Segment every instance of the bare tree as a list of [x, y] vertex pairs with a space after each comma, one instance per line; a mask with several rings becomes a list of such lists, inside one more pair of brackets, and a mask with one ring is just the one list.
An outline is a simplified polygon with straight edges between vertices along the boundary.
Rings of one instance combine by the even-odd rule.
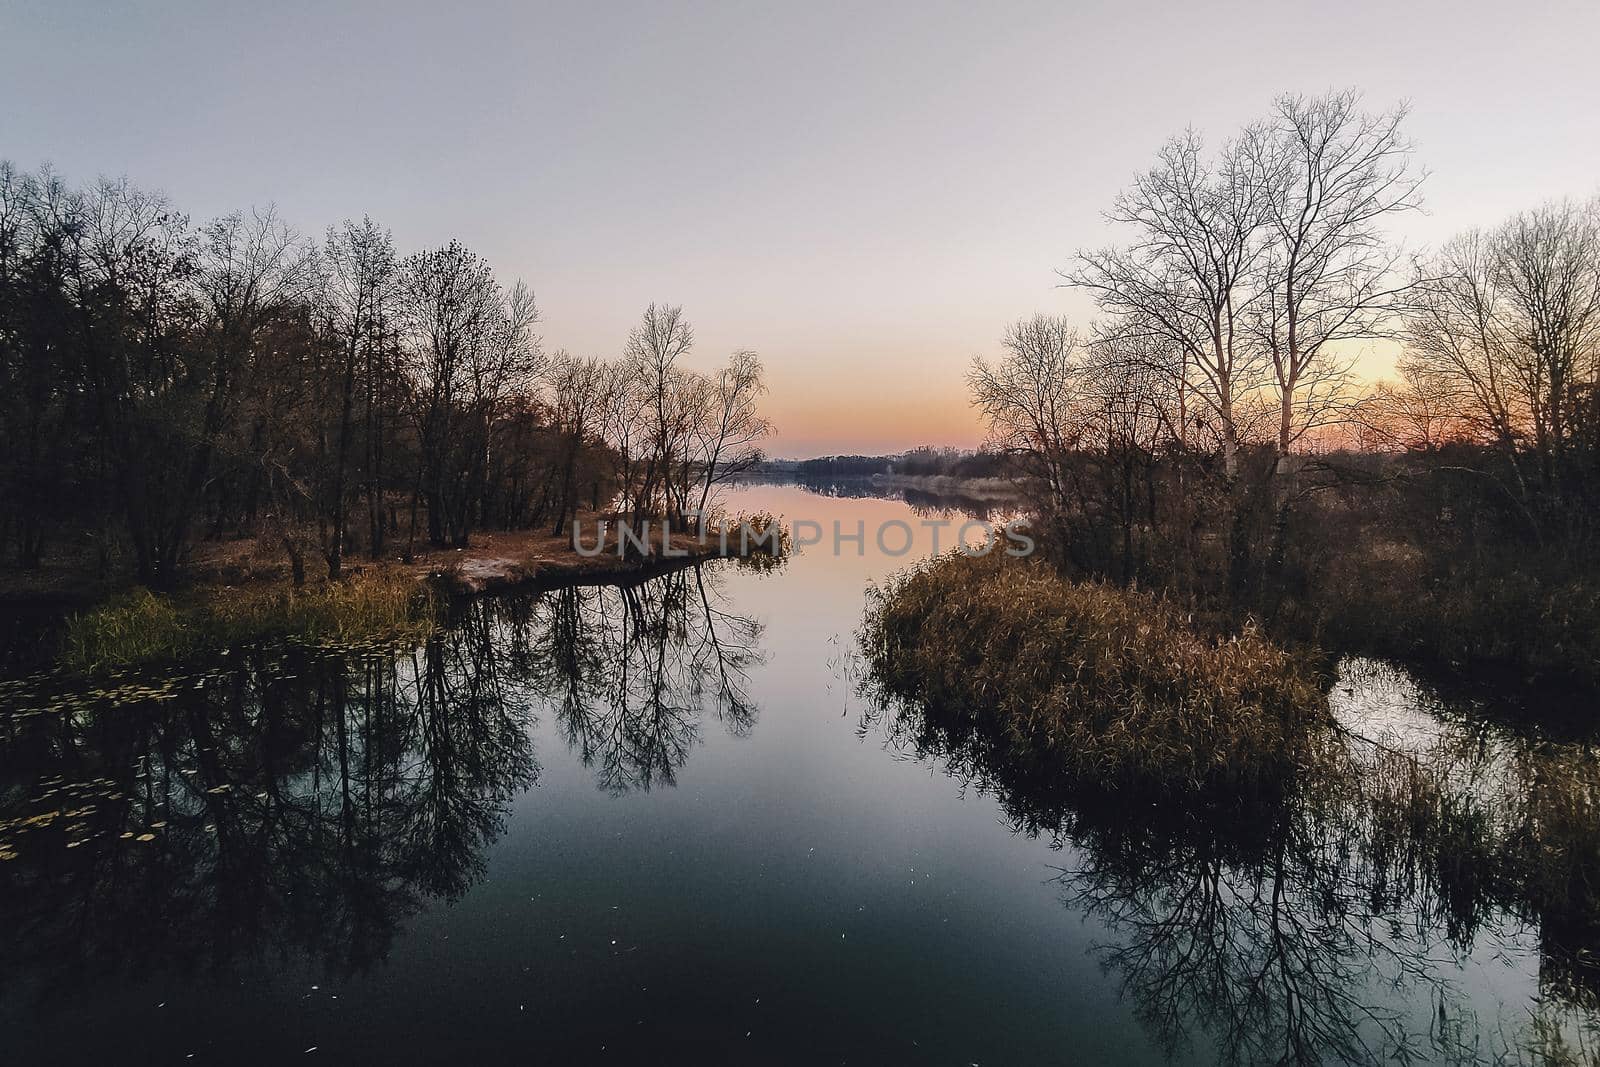
[[1504, 348], [1513, 376], [1518, 384], [1538, 462], [1540, 481], [1555, 505], [1560, 506], [1577, 386], [1595, 384], [1600, 354], [1600, 202], [1598, 198], [1583, 206], [1564, 201], [1517, 215], [1499, 231], [1496, 244], [1496, 282], [1502, 297], [1498, 317], [1500, 327], [1512, 341]]
[[1089, 290], [1110, 318], [1109, 333], [1148, 341], [1147, 351], [1161, 354], [1164, 361], [1154, 366], [1203, 400], [1218, 424], [1226, 478], [1232, 483], [1239, 474], [1240, 404], [1262, 381], [1262, 355], [1246, 325], [1262, 293], [1250, 285], [1263, 258], [1261, 184], [1252, 156], [1236, 143], [1225, 145], [1215, 162], [1203, 158], [1200, 136], [1191, 130], [1167, 142], [1156, 165], [1119, 196], [1107, 219], [1132, 228], [1135, 238], [1127, 247], [1079, 253], [1077, 268], [1065, 275], [1068, 284]]
[[1500, 450], [1524, 503], [1537, 498], [1548, 510], [1562, 508], [1569, 452], [1574, 440], [1573, 417], [1600, 377], [1600, 199], [1585, 205], [1560, 202], [1518, 215], [1491, 234], [1472, 231], [1453, 239], [1432, 259], [1417, 266], [1418, 286], [1406, 316], [1408, 346], [1401, 362], [1402, 373], [1417, 391], [1438, 399]]
[[685, 423], [682, 411], [678, 361], [692, 349], [694, 337], [692, 328], [685, 318], [681, 307], [652, 303], [630, 333], [624, 352], [624, 362], [645, 390], [647, 410], [651, 416], [649, 447], [635, 511], [652, 507], [659, 496], [662, 507], [670, 511], [673, 505], [669, 484], [675, 466], [682, 462], [686, 452]]
[[[190, 426], [184, 338], [199, 314], [190, 282], [196, 268], [196, 241], [188, 219], [174, 210], [166, 197], [138, 189], [125, 180], [100, 180], [77, 195], [48, 172], [40, 181], [40, 208], [45, 226], [64, 235], [64, 290], [76, 311], [72, 343], [80, 361], [98, 432], [97, 481], [116, 496], [132, 542], [139, 579], [156, 584], [170, 582], [182, 551], [177, 522], [167, 521], [167, 503], [181, 496], [169, 455], [178, 446], [161, 435]], [[99, 510], [106, 517], [114, 510], [108, 501]]]
[[1215, 160], [1205, 160], [1199, 135], [1190, 131], [1166, 143], [1154, 168], [1137, 178], [1132, 188], [1120, 194], [1108, 218], [1133, 229], [1134, 241], [1124, 248], [1079, 253], [1077, 268], [1064, 276], [1069, 284], [1091, 291], [1109, 318], [1101, 333], [1130, 343], [1153, 358], [1150, 367], [1175, 382], [1183, 409], [1178, 428], [1186, 442], [1190, 432], [1187, 397], [1198, 397], [1204, 410], [1195, 419], [1210, 418], [1220, 447], [1225, 493], [1232, 518], [1228, 525], [1229, 588], [1238, 594], [1244, 587], [1249, 556], [1245, 494], [1240, 478], [1240, 453], [1251, 402], [1264, 383], [1263, 351], [1251, 328], [1264, 293], [1254, 283], [1264, 255], [1262, 181], [1255, 157], [1238, 142], [1226, 143]]
[[[1188, 457], [1179, 430], [1183, 390], [1172, 377], [1155, 369], [1162, 362], [1145, 349], [1145, 338], [1114, 337], [1100, 338], [1089, 346], [1085, 377], [1085, 400], [1094, 414], [1090, 438], [1101, 456], [1100, 490], [1120, 534], [1121, 582], [1131, 582], [1137, 565], [1136, 548], [1145, 527], [1154, 535], [1162, 518], [1158, 514], [1158, 466], [1164, 461], [1170, 466], [1177, 488], [1176, 506], [1166, 508], [1177, 521], [1170, 524], [1179, 539], [1187, 543], [1191, 525], [1176, 514], [1190, 510], [1184, 478]], [[1191, 553], [1179, 553], [1187, 562]]]
[[399, 302], [405, 326], [409, 369], [417, 392], [414, 408], [421, 457], [413, 490], [407, 556], [414, 541], [419, 500], [427, 498], [429, 542], [439, 547], [451, 541], [464, 546], [467, 536], [465, 472], [472, 459], [462, 455], [477, 450], [461, 431], [471, 418], [463, 414], [464, 401], [480, 402], [493, 393], [498, 376], [489, 369], [491, 349], [522, 344], [511, 336], [500, 290], [486, 262], [454, 240], [442, 248], [409, 256], [400, 267]]
[[[675, 522], [702, 515], [713, 505], [717, 486], [761, 460], [760, 443], [772, 430], [758, 410], [759, 398], [765, 393], [764, 370], [755, 352], [736, 350], [726, 366], [709, 375], [683, 366], [681, 360], [692, 350], [693, 332], [680, 307], [652, 303], [629, 334], [621, 361], [610, 367], [608, 384], [595, 390], [605, 397], [598, 423], [617, 460], [622, 511], [632, 523], [659, 516]], [[573, 364], [566, 368], [567, 378], [588, 376], [587, 368]]]
[[1273, 118], [1248, 130], [1241, 143], [1263, 185], [1260, 195], [1267, 243], [1256, 282], [1263, 294], [1252, 306], [1254, 326], [1269, 358], [1278, 397], [1279, 416], [1276, 437], [1280, 476], [1289, 473], [1288, 456], [1301, 433], [1314, 427], [1320, 414], [1340, 395], [1349, 364], [1336, 353], [1341, 342], [1392, 335], [1391, 321], [1408, 284], [1393, 271], [1399, 254], [1389, 246], [1384, 227], [1390, 216], [1420, 207], [1419, 187], [1425, 175], [1411, 167], [1411, 145], [1399, 132], [1407, 111], [1404, 104], [1380, 115], [1361, 111], [1361, 94], [1348, 90], [1312, 98], [1287, 94], [1276, 101]]
[[1470, 231], [1450, 240], [1433, 259], [1417, 267], [1418, 282], [1406, 316], [1407, 347], [1400, 360], [1401, 371], [1413, 388], [1450, 406], [1474, 427], [1477, 435], [1498, 444], [1513, 461], [1522, 420], [1505, 348], [1508, 343], [1498, 319], [1500, 305], [1494, 239], [1480, 231]]
[[579, 359], [561, 351], [553, 357], [550, 378], [552, 398], [551, 412], [554, 425], [563, 438], [563, 452], [560, 462], [556, 510], [553, 532], [557, 537], [563, 532], [567, 518], [576, 511], [576, 473], [579, 457], [590, 441], [603, 431], [603, 420], [614, 383], [606, 365], [594, 357]]
[[699, 472], [699, 496], [696, 510], [703, 517], [710, 505], [713, 488], [730, 478], [752, 468], [764, 456], [758, 444], [771, 434], [771, 424], [758, 413], [757, 402], [766, 390], [762, 365], [756, 353], [747, 349], [734, 352], [727, 366], [716, 373], [704, 391], [705, 407], [701, 417], [695, 421], [691, 433], [695, 457], [694, 466]]
[[[276, 370], [274, 336], [286, 320], [303, 320], [318, 284], [314, 248], [279, 218], [271, 206], [244, 214], [234, 212], [201, 229], [193, 280], [201, 319], [197, 343], [190, 350], [189, 374], [201, 384], [200, 408], [194, 429], [195, 439], [187, 461], [188, 471], [172, 499], [171, 528], [161, 540], [175, 549], [185, 543], [191, 512], [210, 481], [219, 445], [236, 420], [240, 404], [257, 389], [259, 378]], [[177, 565], [175, 557], [166, 563], [169, 569]]]
[[545, 522], [559, 477], [564, 515], [577, 495], [573, 462], [581, 463], [596, 508], [617, 466], [601, 434], [626, 412], [628, 447], [649, 460], [654, 505], [683, 510], [706, 472], [694, 443], [711, 440], [715, 476], [748, 455], [750, 361], [739, 361], [721, 400], [712, 380], [675, 365], [689, 338], [680, 313], [661, 311], [667, 345], [624, 369], [590, 362], [575, 375], [582, 386], [546, 407], [539, 388], [544, 366], [533, 294], [525, 285], [500, 286], [486, 263], [456, 243], [396, 263], [391, 237], [368, 220], [332, 228], [316, 250], [268, 211], [233, 214], [197, 230], [161, 196], [112, 180], [73, 189], [47, 169], [28, 176], [0, 163], [0, 496], [35, 501], [20, 514], [0, 509], [0, 540], [22, 565], [38, 565], [47, 533], [68, 530], [99, 545], [105, 574], [125, 533], [142, 581], [173, 581], [202, 517], [208, 536], [248, 535], [285, 547], [297, 581], [307, 578], [307, 546], [320, 539], [331, 577], [340, 577], [352, 547], [348, 511], [359, 491], [366, 491], [374, 557], [397, 520], [389, 509], [386, 462], [411, 495], [412, 541], [425, 503], [431, 542], [464, 545], [473, 528]]
[[462, 537], [471, 520], [466, 512], [475, 500], [480, 509], [486, 506], [488, 495], [487, 479], [497, 445], [497, 430], [507, 404], [514, 398], [533, 396], [546, 364], [539, 337], [532, 331], [540, 318], [532, 290], [519, 280], [497, 301], [484, 342], [469, 349], [467, 362], [468, 386], [466, 397], [469, 433], [465, 477], [467, 492], [460, 505], [462, 510], [456, 521]]
[[1354, 430], [1354, 443], [1359, 450], [1370, 452], [1398, 449], [1434, 453], [1452, 441], [1470, 440], [1474, 435], [1471, 426], [1459, 415], [1459, 407], [1444, 393], [1406, 383], [1398, 385], [1380, 381], [1358, 402]]
[[630, 363], [619, 361], [605, 364], [606, 380], [601, 417], [602, 434], [617, 456], [619, 489], [621, 493], [620, 511], [635, 516], [645, 511], [641, 495], [644, 480], [643, 473], [653, 455], [650, 445], [653, 438], [651, 428], [654, 412], [654, 398], [647, 386], [634, 372], [635, 368]]
[[995, 363], [976, 357], [967, 377], [973, 402], [989, 426], [989, 447], [1013, 457], [1025, 477], [1043, 489], [1045, 518], [1064, 540], [1073, 497], [1072, 457], [1084, 442], [1083, 400], [1086, 348], [1067, 318], [1039, 314], [1008, 326], [1002, 342], [1007, 354]]
[[324, 284], [322, 302], [327, 325], [338, 354], [338, 386], [339, 408], [332, 482], [328, 500], [333, 529], [325, 550], [329, 579], [337, 580], [341, 575], [346, 538], [347, 502], [346, 482], [350, 456], [356, 383], [365, 350], [369, 369], [375, 365], [370, 350], [381, 343], [380, 327], [393, 294], [396, 262], [391, 234], [365, 217], [359, 225], [347, 220], [339, 227], [328, 230], [323, 247]]

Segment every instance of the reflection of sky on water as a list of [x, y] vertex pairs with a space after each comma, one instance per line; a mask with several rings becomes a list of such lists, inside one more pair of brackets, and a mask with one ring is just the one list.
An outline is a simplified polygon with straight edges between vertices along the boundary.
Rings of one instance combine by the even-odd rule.
[[[932, 533], [903, 499], [821, 496], [794, 485], [747, 485], [730, 494], [729, 509], [868, 527], [901, 520], [913, 529], [914, 557], [808, 550], [770, 574], [719, 564], [626, 591], [594, 590], [480, 604], [430, 648], [327, 664], [243, 656], [214, 669], [201, 689], [138, 699], [110, 714], [81, 709], [29, 748], [7, 735], [6, 809], [67, 783], [101, 783], [91, 812], [56, 825], [51, 849], [0, 864], [0, 906], [10, 923], [0, 949], [0, 1023], [24, 1058], [280, 1061], [310, 1048], [354, 1062], [510, 1061], [927, 1062], [1211, 1062], [1229, 1036], [1203, 1024], [1231, 1010], [1262, 1049], [1284, 1034], [1263, 1004], [1233, 1000], [1241, 968], [1270, 962], [1272, 886], [1295, 904], [1291, 960], [1335, 974], [1354, 1004], [1399, 1013], [1435, 1062], [1463, 1041], [1522, 1042], [1535, 1007], [1577, 1036], [1577, 1017], [1553, 1011], [1562, 972], [1549, 953], [1586, 935], [1497, 907], [1478, 907], [1469, 938], [1451, 940], [1450, 903], [1414, 886], [1374, 883], [1372, 871], [1422, 871], [1385, 852], [1375, 866], [1371, 832], [1310, 811], [1281, 825], [1132, 809], [1028, 811], [1029, 797], [871, 725], [864, 731], [852, 642], [867, 588], [932, 549]], [[1429, 690], [1385, 664], [1346, 661], [1331, 699], [1350, 730], [1439, 764], [1487, 792], [1535, 764], [1536, 750], [1432, 716]], [[1210, 971], [1181, 966], [1196, 931], [1233, 939]], [[1421, 972], [1392, 988], [1400, 948]], [[107, 831], [68, 851], [67, 826]], [[163, 821], [150, 842], [120, 836]]]

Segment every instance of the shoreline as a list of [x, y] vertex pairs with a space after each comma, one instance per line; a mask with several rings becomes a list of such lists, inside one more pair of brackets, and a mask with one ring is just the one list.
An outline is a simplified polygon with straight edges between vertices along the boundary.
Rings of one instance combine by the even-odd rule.
[[[64, 641], [78, 622], [116, 609], [130, 598], [154, 597], [180, 611], [183, 626], [202, 625], [209, 616], [237, 616], [247, 632], [258, 624], [264, 635], [282, 626], [285, 606], [322, 602], [328, 604], [375, 589], [387, 589], [392, 597], [409, 585], [427, 600], [446, 601], [520, 592], [534, 593], [572, 586], [635, 586], [661, 575], [716, 559], [739, 559], [757, 553], [724, 552], [715, 537], [703, 545], [688, 536], [666, 557], [653, 541], [647, 554], [618, 555], [613, 544], [591, 557], [576, 551], [570, 529], [560, 536], [544, 530], [490, 531], [478, 534], [465, 549], [426, 547], [407, 562], [397, 556], [378, 560], [347, 556], [340, 580], [318, 574], [295, 586], [286, 554], [249, 537], [198, 545], [183, 583], [169, 590], [149, 590], [130, 575], [107, 579], [94, 576], [68, 558], [36, 571], [0, 570], [0, 676], [63, 660]], [[320, 624], [338, 626], [343, 609], [332, 607]], [[148, 628], [148, 621], [133, 623], [135, 629]], [[256, 624], [241, 621], [259, 613]], [[598, 517], [584, 516], [586, 526]]]
[[[355, 553], [345, 556], [341, 581], [365, 575], [392, 573], [415, 575], [419, 580], [453, 581], [464, 591], [490, 591], [517, 585], [554, 585], [635, 575], [714, 558], [737, 558], [738, 551], [722, 552], [714, 539], [703, 546], [691, 538], [673, 544], [674, 554], [664, 558], [653, 541], [648, 554], [619, 556], [610, 544], [594, 555], [582, 555], [574, 548], [570, 532], [559, 535], [533, 529], [481, 531], [466, 548], [419, 546], [409, 562], [387, 554], [379, 560]], [[74, 559], [56, 557], [34, 571], [0, 566], [0, 610], [40, 608], [55, 604], [67, 610], [80, 610], [142, 585], [132, 573], [102, 578]], [[183, 594], [214, 587], [253, 589], [279, 585], [292, 589], [289, 564], [282, 551], [251, 537], [200, 542], [188, 562], [184, 580], [163, 592]], [[322, 560], [309, 549], [304, 589], [331, 582], [317, 565]], [[579, 516], [587, 525], [596, 521], [594, 516]]]
[[656, 551], [644, 556], [619, 556], [609, 549], [594, 556], [582, 556], [569, 547], [567, 556], [528, 561], [502, 556], [475, 553], [470, 549], [444, 570], [425, 570], [418, 578], [436, 583], [447, 596], [475, 596], [526, 591], [541, 591], [576, 586], [614, 585], [623, 586], [638, 584], [663, 574], [714, 560], [743, 558], [736, 552], [723, 553], [717, 544], [686, 548], [683, 555], [666, 556]]

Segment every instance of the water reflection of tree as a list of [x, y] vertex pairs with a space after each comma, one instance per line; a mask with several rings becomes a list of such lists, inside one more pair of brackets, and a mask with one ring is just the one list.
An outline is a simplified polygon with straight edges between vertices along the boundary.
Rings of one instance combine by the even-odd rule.
[[962, 515], [981, 521], [1014, 510], [1012, 503], [955, 491], [945, 487], [935, 488], [877, 481], [869, 477], [801, 478], [797, 482], [811, 492], [824, 496], [848, 499], [874, 498], [903, 500], [919, 518], [948, 518], [955, 515]]
[[955, 492], [937, 491], [905, 487], [901, 494], [904, 501], [919, 518], [930, 518], [969, 517], [974, 520], [985, 521], [1005, 510], [997, 506], [995, 501]]
[[[34, 720], [7, 743], [0, 768], [9, 798], [27, 794], [34, 810], [8, 820], [14, 857], [0, 874], [5, 913], [16, 918], [6, 953], [68, 983], [130, 967], [208, 971], [296, 947], [338, 972], [358, 971], [382, 956], [402, 923], [429, 897], [457, 897], [482, 875], [482, 848], [501, 831], [509, 799], [537, 779], [526, 710], [501, 692], [496, 657], [484, 654], [482, 625], [471, 619], [405, 656], [356, 657], [256, 652], [145, 704], [112, 703]], [[30, 813], [47, 816], [22, 835], [17, 824]]]
[[237, 653], [206, 674], [140, 686], [135, 696], [52, 692], [36, 712], [3, 716], [0, 739], [0, 892], [0, 989], [24, 974], [42, 1002], [67, 1001], [82, 983], [133, 971], [232, 972], [255, 965], [274, 970], [289, 956], [309, 957], [333, 973], [355, 973], [382, 959], [403, 925], [432, 898], [456, 899], [484, 876], [486, 848], [503, 832], [511, 801], [539, 778], [531, 731], [535, 709], [550, 698], [563, 730], [612, 790], [672, 780], [694, 742], [703, 698], [736, 733], [755, 722], [742, 671], [756, 658], [759, 627], [720, 608], [709, 574], [690, 569], [627, 589], [569, 589], [526, 599], [475, 601], [422, 646], [401, 652], [340, 655], [286, 651]]
[[614, 794], [673, 782], [700, 737], [702, 711], [707, 705], [730, 732], [740, 736], [752, 729], [758, 712], [747, 691], [746, 671], [760, 658], [760, 623], [727, 611], [717, 593], [714, 574], [702, 567], [690, 567], [636, 585], [577, 587], [560, 590], [538, 602], [528, 616], [529, 678], [553, 705], [563, 736], [587, 765], [596, 768], [602, 787]]
[[[1374, 1062], [1416, 1056], [1446, 1060], [1534, 1056], [1593, 1037], [1600, 870], [1600, 772], [1586, 747], [1484, 728], [1481, 719], [1435, 720], [1441, 729], [1409, 748], [1363, 734], [1359, 721], [1330, 742], [1327, 757], [1281, 799], [1156, 802], [1098, 791], [1017, 759], [1004, 738], [957, 711], [908, 706], [867, 682], [875, 701], [863, 724], [998, 799], [1016, 831], [1045, 838], [1064, 853], [1059, 885], [1068, 907], [1102, 921], [1111, 936], [1096, 952], [1150, 1032], [1173, 1054], [1201, 1044], [1222, 1063]], [[1540, 1003], [1534, 1018], [1477, 1019], [1457, 983], [1457, 964], [1476, 948], [1514, 953], [1518, 931], [1537, 931]]]

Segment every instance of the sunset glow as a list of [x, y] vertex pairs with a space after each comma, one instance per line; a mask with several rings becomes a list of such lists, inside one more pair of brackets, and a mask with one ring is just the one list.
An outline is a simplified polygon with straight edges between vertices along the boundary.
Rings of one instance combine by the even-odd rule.
[[[744, 5], [636, 6], [609, 14], [535, 6], [394, 16], [389, 6], [290, 4], [252, 7], [225, 21], [209, 8], [110, 6], [78, 19], [57, 5], [7, 4], [0, 13], [0, 87], [14, 106], [0, 122], [0, 151], [22, 167], [49, 161], [71, 178], [119, 174], [164, 191], [199, 218], [271, 201], [291, 223], [315, 233], [341, 218], [371, 214], [409, 249], [456, 236], [537, 293], [546, 347], [599, 356], [618, 351], [639, 308], [654, 300], [684, 305], [698, 332], [694, 360], [709, 367], [737, 347], [758, 350], [771, 372], [775, 456], [978, 441], [982, 433], [965, 402], [962, 377], [972, 355], [993, 353], [1007, 323], [1041, 310], [1091, 320], [1092, 301], [1056, 287], [1075, 251], [1116, 239], [1100, 215], [1165, 138], [1191, 124], [1215, 141], [1261, 113], [1276, 92], [1359, 84], [1375, 107], [1409, 99], [1427, 212], [1396, 222], [1396, 237], [1417, 248], [1551, 197], [1590, 195], [1600, 181], [1600, 140], [1591, 135], [1600, 82], [1589, 74], [1597, 14], [1593, 4], [1566, 5], [1566, 29], [1550, 36], [1542, 19], [1511, 19], [1489, 3], [1356, 4], [1315, 15], [1314, 33], [1270, 5], [1236, 2], [1224, 18], [1199, 8], [1143, 9], [1115, 3], [1014, 5], [1001, 17], [963, 5], [804, 5], [775, 16]], [[70, 80], [54, 77], [68, 48], [91, 60]], [[362, 64], [351, 64], [344, 41], [364, 38]], [[1249, 62], [1235, 58], [1243, 26], [1250, 27]]]

